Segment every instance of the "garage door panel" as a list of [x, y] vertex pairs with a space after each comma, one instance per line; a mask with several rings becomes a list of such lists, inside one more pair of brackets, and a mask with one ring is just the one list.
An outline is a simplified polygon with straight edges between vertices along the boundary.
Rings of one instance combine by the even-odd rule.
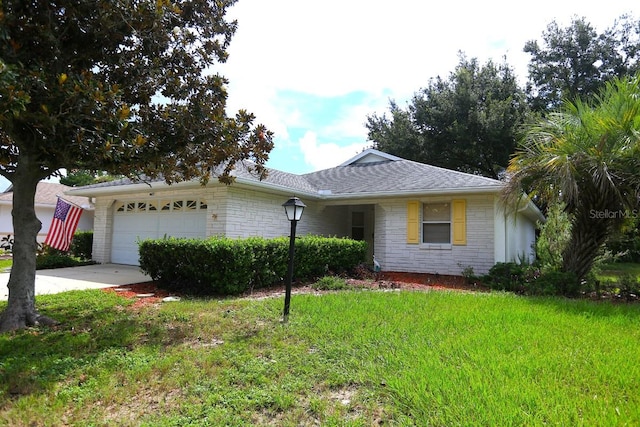
[[[165, 237], [181, 237], [200, 238], [206, 236], [206, 209], [183, 211], [179, 210], [173, 211], [152, 210], [126, 212], [128, 211], [114, 211], [111, 256], [112, 263], [139, 265], [138, 241], [149, 238], [153, 239]], [[160, 203], [168, 204], [167, 200], [160, 201], [149, 201], [143, 204], [138, 202], [135, 206], [156, 206]], [[182, 205], [173, 203], [174, 206], [180, 207]], [[124, 204], [130, 206], [131, 202]]]

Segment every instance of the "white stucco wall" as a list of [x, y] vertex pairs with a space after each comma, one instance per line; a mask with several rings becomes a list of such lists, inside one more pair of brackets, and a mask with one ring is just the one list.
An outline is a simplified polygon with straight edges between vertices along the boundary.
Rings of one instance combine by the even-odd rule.
[[515, 214], [506, 210], [497, 199], [495, 205], [496, 216], [495, 217], [495, 238], [496, 242], [503, 242], [495, 246], [495, 262], [533, 262], [535, 259], [535, 250], [534, 246], [536, 238], [536, 223], [531, 219], [521, 213]]
[[514, 219], [512, 215], [506, 223], [506, 253], [505, 262], [524, 262], [529, 263], [535, 261], [535, 251], [534, 247], [535, 239], [535, 224], [525, 216], [521, 214], [517, 214]]

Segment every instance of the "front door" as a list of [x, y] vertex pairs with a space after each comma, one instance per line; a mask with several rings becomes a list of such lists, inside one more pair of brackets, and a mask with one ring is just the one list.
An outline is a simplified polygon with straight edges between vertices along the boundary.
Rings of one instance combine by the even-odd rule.
[[374, 211], [373, 206], [363, 206], [362, 208], [358, 207], [351, 211], [351, 238], [355, 240], [363, 241], [363, 240], [367, 242], [367, 252], [365, 261], [367, 265], [372, 265], [373, 261], [374, 247], [374, 235], [373, 231], [374, 217]]

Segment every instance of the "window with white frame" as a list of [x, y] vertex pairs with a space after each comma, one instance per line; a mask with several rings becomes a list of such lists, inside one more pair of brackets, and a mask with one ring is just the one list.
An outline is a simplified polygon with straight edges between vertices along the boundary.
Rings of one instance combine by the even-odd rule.
[[428, 244], [451, 244], [451, 204], [448, 202], [441, 202], [439, 203], [424, 203], [422, 211], [422, 242]]
[[202, 210], [206, 211], [208, 206], [206, 200], [194, 200], [190, 199], [184, 200], [162, 200], [152, 199], [154, 200], [132, 201], [118, 201], [115, 207], [115, 212], [140, 213], [157, 211], [166, 212], [172, 212], [191, 211]]

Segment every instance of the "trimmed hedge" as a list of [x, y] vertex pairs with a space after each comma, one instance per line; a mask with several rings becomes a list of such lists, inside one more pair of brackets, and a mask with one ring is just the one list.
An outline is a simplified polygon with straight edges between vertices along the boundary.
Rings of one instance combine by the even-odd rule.
[[[287, 237], [268, 239], [257, 237], [242, 239], [233, 239], [217, 237], [208, 239], [164, 238], [139, 242], [140, 268], [154, 280], [169, 289], [189, 293], [233, 295], [242, 293], [252, 288], [268, 287], [281, 282], [287, 274], [289, 241]], [[295, 280], [308, 280], [325, 275], [327, 271], [340, 272], [348, 271], [364, 261], [366, 253], [366, 243], [347, 239], [307, 236], [296, 239], [294, 271]]]

